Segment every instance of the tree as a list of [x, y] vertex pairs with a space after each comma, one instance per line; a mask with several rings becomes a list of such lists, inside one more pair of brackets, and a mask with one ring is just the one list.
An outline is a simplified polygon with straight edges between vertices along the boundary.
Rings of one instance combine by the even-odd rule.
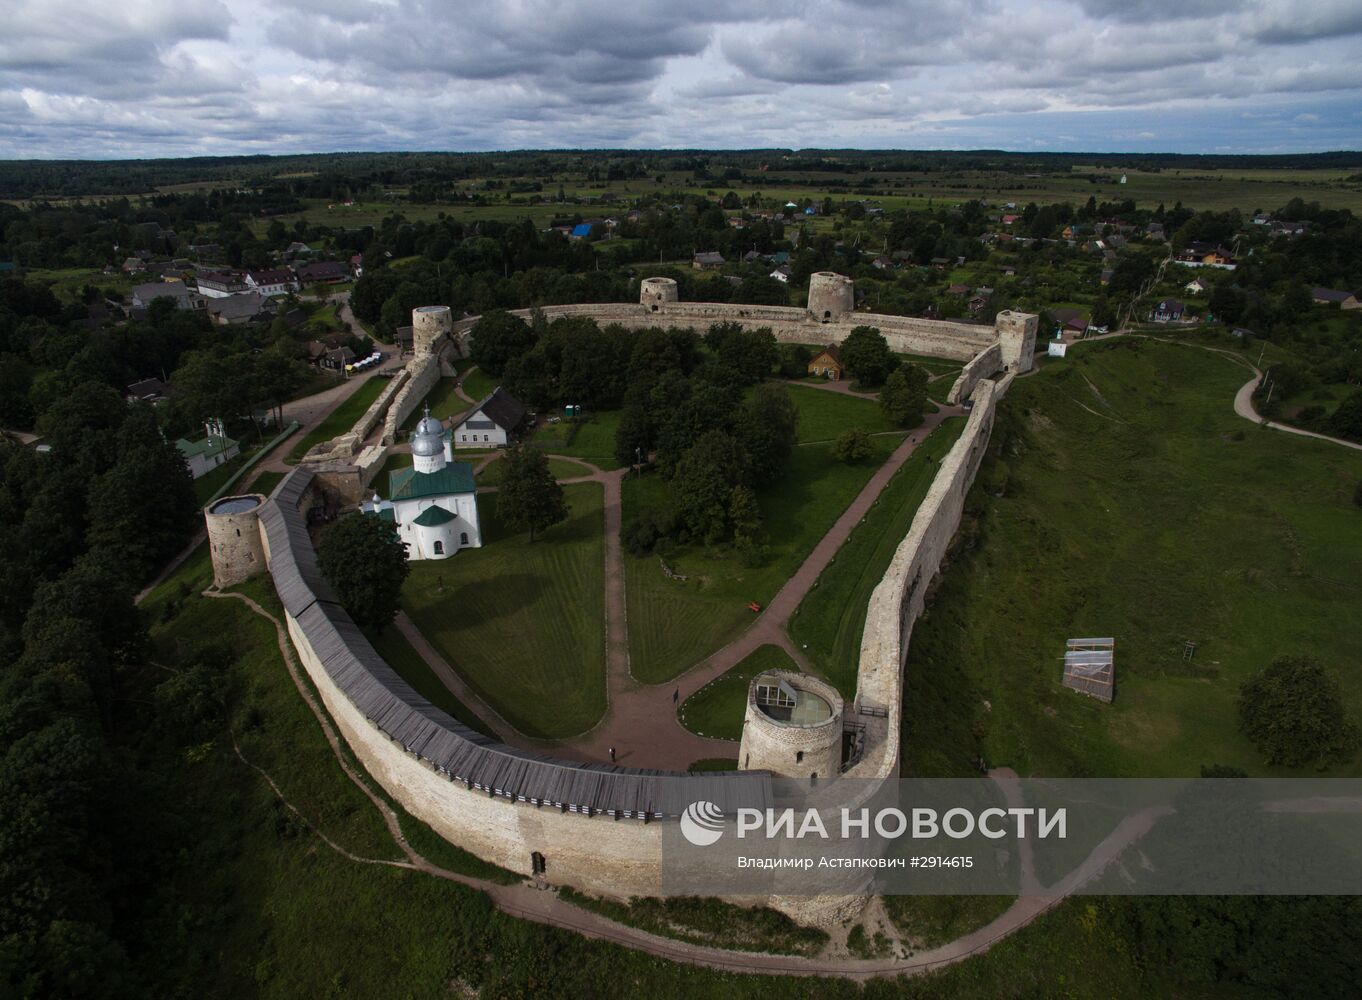
[[1325, 764], [1349, 760], [1359, 744], [1358, 727], [1346, 719], [1338, 679], [1328, 673], [1318, 661], [1308, 656], [1283, 656], [1241, 686], [1238, 704], [1241, 729], [1263, 754], [1268, 764], [1297, 767], [1313, 763]]
[[768, 383], [758, 386], [742, 409], [737, 426], [738, 436], [750, 459], [751, 478], [757, 483], [767, 483], [779, 478], [795, 446], [799, 414], [788, 389], [780, 385]]
[[697, 439], [684, 453], [677, 463], [673, 478], [674, 494], [678, 516], [690, 536], [707, 544], [715, 544], [729, 533], [734, 487], [746, 484], [749, 458], [742, 446], [732, 435], [720, 430], [710, 430]]
[[899, 427], [913, 427], [921, 424], [928, 400], [927, 391], [928, 373], [922, 366], [910, 364], [897, 369], [889, 375], [880, 394], [880, 405], [887, 417]]
[[529, 325], [519, 318], [502, 310], [494, 310], [484, 314], [473, 327], [470, 333], [470, 345], [472, 358], [482, 370], [492, 377], [500, 377], [511, 360], [527, 352], [534, 343], [534, 337]]
[[869, 434], [862, 428], [850, 428], [842, 433], [835, 441], [832, 452], [833, 458], [844, 463], [850, 464], [862, 461], [870, 457], [872, 450]]
[[380, 630], [393, 620], [399, 607], [401, 587], [409, 572], [405, 547], [399, 538], [394, 524], [373, 515], [352, 514], [342, 518], [323, 533], [319, 551], [320, 568], [342, 604], [357, 624], [372, 626]]
[[1362, 441], [1362, 390], [1355, 390], [1342, 400], [1329, 421], [1329, 428], [1332, 433], [1349, 439]]
[[877, 328], [866, 326], [857, 326], [848, 335], [839, 348], [839, 354], [848, 372], [864, 385], [872, 387], [881, 385], [896, 365], [896, 360], [890, 351], [886, 340]]
[[549, 468], [547, 457], [540, 449], [524, 444], [519, 444], [508, 449], [503, 459], [504, 469], [497, 496], [496, 509], [498, 517], [513, 530], [529, 530], [530, 542], [534, 541], [535, 534], [565, 520], [569, 513], [562, 487], [554, 478]]

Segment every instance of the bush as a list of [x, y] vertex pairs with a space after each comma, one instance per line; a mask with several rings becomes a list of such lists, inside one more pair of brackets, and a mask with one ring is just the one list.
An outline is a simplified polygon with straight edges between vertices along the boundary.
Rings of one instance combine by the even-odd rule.
[[872, 448], [869, 435], [863, 428], [850, 428], [843, 432], [834, 443], [832, 451], [832, 458], [847, 464], [857, 463], [869, 458], [872, 453]]
[[677, 526], [676, 514], [668, 507], [647, 509], [623, 528], [621, 535], [621, 541], [626, 551], [635, 556], [642, 556], [654, 551], [660, 542], [674, 534]]
[[1238, 703], [1241, 727], [1245, 734], [1264, 755], [1268, 764], [1298, 767], [1313, 763], [1324, 764], [1349, 760], [1357, 748], [1359, 737], [1357, 727], [1346, 719], [1338, 680], [1326, 671], [1318, 661], [1309, 656], [1289, 657], [1280, 657], [1242, 685]]

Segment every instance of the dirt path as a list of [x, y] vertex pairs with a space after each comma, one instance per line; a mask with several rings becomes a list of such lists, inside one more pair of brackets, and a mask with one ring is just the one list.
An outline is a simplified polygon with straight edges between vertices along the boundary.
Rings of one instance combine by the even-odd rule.
[[[509, 915], [573, 931], [593, 939], [607, 941], [676, 962], [733, 972], [828, 977], [863, 980], [884, 976], [921, 974], [981, 953], [1022, 928], [1065, 898], [1061, 895], [1019, 897], [1008, 910], [987, 925], [956, 940], [907, 958], [858, 959], [826, 955], [807, 957], [746, 952], [674, 941], [609, 919], [565, 902], [554, 892], [526, 882], [504, 885], [453, 872], [430, 861], [408, 844], [395, 811], [346, 760], [333, 724], [305, 681], [282, 622], [244, 594], [208, 591], [203, 596], [239, 600], [274, 625], [280, 655], [298, 692], [316, 720], [342, 772], [362, 792], [379, 813], [395, 845], [406, 860], [370, 858], [352, 853], [328, 837], [288, 798], [267, 771], [247, 759], [232, 736], [236, 755], [267, 782], [276, 796], [334, 852], [354, 863], [386, 866], [416, 871], [484, 892], [498, 908]], [[1095, 876], [1153, 825], [1158, 817], [1140, 814], [1118, 827], [1058, 887], [1067, 896]], [[1016, 776], [1006, 771], [998, 776], [1005, 783]]]

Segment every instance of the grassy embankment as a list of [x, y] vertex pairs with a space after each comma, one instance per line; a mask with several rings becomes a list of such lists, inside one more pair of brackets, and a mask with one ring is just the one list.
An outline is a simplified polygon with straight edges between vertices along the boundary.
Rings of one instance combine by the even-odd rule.
[[[1362, 601], [1362, 532], [1353, 493], [1362, 477], [1362, 454], [1339, 446], [1258, 428], [1232, 413], [1232, 399], [1250, 372], [1228, 357], [1192, 346], [1127, 340], [1084, 345], [1016, 384], [1002, 405], [990, 452], [969, 501], [966, 539], [929, 612], [915, 627], [907, 668], [905, 756], [916, 774], [971, 774], [977, 758], [1039, 776], [1194, 776], [1202, 765], [1229, 764], [1259, 776], [1293, 773], [1266, 765], [1238, 729], [1235, 701], [1241, 683], [1280, 655], [1313, 654], [1340, 677], [1349, 717], [1362, 720], [1362, 635], [1351, 624]], [[1115, 635], [1117, 699], [1106, 706], [1060, 687], [1060, 657], [1068, 636]], [[1362, 775], [1362, 761], [1323, 771], [1330, 776]], [[1188, 639], [1198, 644], [1193, 660], [1182, 658]]]

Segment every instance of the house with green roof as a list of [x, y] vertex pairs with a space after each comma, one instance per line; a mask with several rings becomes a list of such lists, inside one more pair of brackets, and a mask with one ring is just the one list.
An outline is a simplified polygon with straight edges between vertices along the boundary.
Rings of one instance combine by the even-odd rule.
[[430, 415], [428, 407], [412, 438], [413, 467], [395, 470], [389, 477], [387, 499], [376, 496], [361, 505], [361, 512], [393, 522], [410, 560], [447, 559], [463, 548], [482, 546], [473, 469], [472, 464], [452, 460], [448, 455], [442, 422]]
[[197, 479], [239, 455], [239, 443], [221, 433], [220, 428], [214, 425], [214, 432], [210, 432], [204, 439], [192, 442], [184, 438], [176, 440], [176, 447], [185, 458], [193, 478]]

